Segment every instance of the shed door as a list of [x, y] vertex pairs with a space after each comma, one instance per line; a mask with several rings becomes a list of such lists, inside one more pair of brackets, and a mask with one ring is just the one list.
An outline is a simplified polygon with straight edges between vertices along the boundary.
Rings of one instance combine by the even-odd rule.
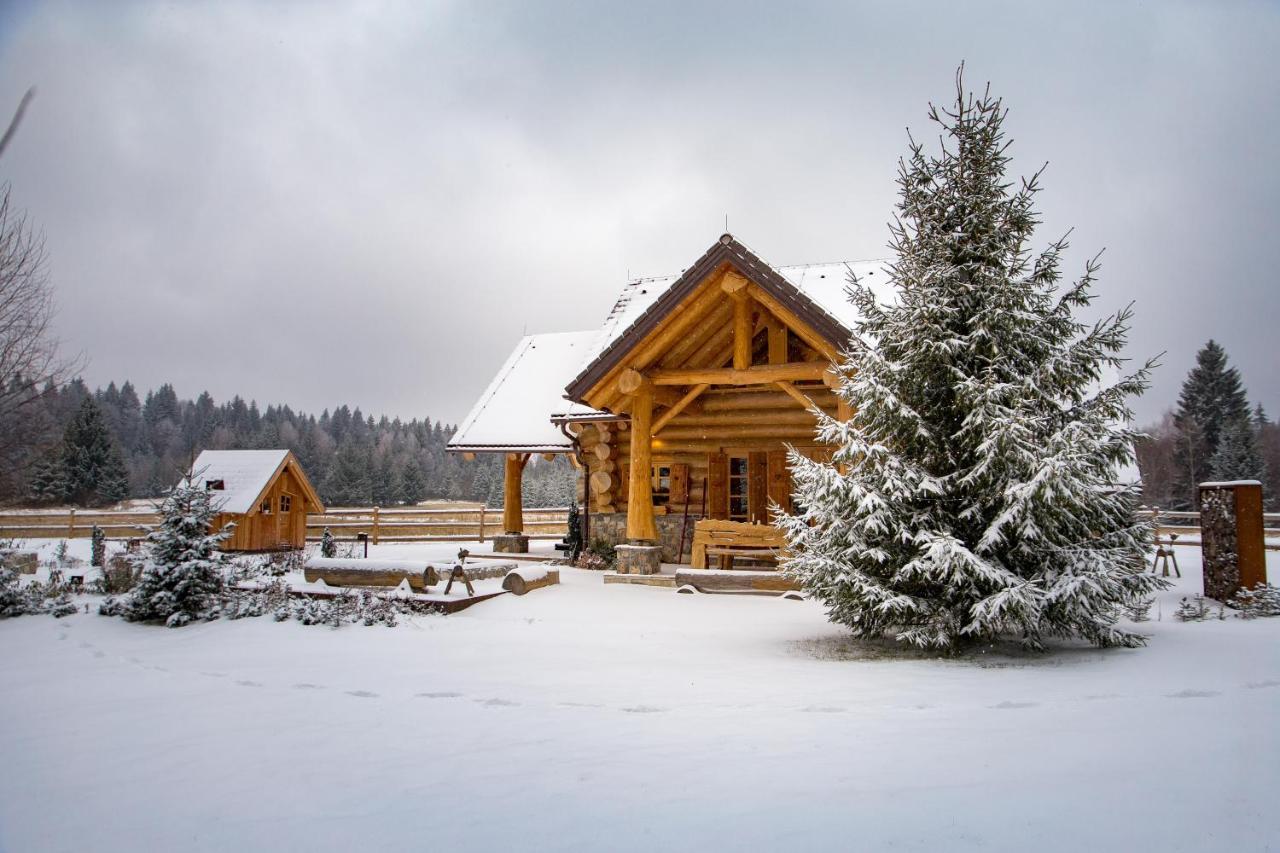
[[290, 493], [282, 492], [278, 499], [279, 506], [276, 515], [277, 530], [276, 535], [276, 542], [280, 545], [291, 545], [293, 538], [293, 526], [295, 497]]

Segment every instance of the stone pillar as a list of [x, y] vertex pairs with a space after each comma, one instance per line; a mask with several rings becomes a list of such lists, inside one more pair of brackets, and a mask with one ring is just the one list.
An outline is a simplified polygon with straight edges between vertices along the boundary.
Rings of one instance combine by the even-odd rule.
[[1266, 581], [1261, 484], [1256, 480], [1217, 483], [1201, 483], [1199, 487], [1204, 596], [1226, 602], [1241, 588], [1249, 588]]
[[661, 566], [661, 558], [662, 546], [655, 544], [621, 544], [616, 547], [616, 571], [620, 574], [658, 574]]

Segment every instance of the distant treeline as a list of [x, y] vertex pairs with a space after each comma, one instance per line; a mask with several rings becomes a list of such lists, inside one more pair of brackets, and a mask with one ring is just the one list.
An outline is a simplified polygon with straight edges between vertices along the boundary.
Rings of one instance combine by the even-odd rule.
[[[169, 383], [141, 397], [130, 381], [92, 391], [79, 379], [60, 387], [47, 386], [35, 403], [23, 409], [16, 464], [0, 477], [0, 499], [8, 503], [49, 502], [48, 490], [40, 490], [40, 472], [58, 458], [69, 428], [87, 398], [93, 400], [125, 465], [128, 497], [157, 497], [177, 481], [201, 449], [249, 449], [286, 448], [292, 450], [327, 504], [356, 506], [412, 504], [430, 498], [485, 501], [494, 506], [502, 503], [502, 455], [484, 454], [471, 461], [446, 452], [446, 444], [457, 428], [429, 418], [406, 421], [368, 416], [344, 404], [317, 417], [272, 404], [263, 409], [238, 397], [218, 405], [207, 391], [194, 400], [181, 400]], [[524, 477], [524, 500], [527, 506], [565, 506], [573, 500], [575, 473], [563, 456], [552, 462], [532, 462]]]

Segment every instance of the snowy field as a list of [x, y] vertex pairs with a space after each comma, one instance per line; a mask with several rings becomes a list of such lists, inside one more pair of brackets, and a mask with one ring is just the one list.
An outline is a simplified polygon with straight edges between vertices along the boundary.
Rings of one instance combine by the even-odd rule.
[[[846, 640], [813, 603], [756, 598], [677, 595], [668, 589], [603, 585], [599, 574], [562, 569], [563, 585], [493, 600], [454, 616], [405, 619], [397, 628], [319, 627], [249, 618], [168, 630], [92, 615], [22, 617], [0, 623], [0, 850], [735, 850], [1265, 850], [1280, 844], [1280, 619], [1181, 624], [1171, 618], [1181, 596], [1200, 591], [1198, 551], [1178, 553], [1186, 577], [1152, 609], [1149, 648], [1134, 651], [1073, 648], [1042, 656], [982, 655], [962, 661], [907, 658], [867, 649]], [[457, 546], [381, 546], [371, 556], [448, 558]]]

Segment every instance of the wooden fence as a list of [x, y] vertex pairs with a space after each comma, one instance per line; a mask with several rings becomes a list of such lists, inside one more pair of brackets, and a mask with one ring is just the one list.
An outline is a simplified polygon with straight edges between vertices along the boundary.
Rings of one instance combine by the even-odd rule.
[[[1174, 511], [1162, 510], [1157, 507], [1143, 507], [1142, 512], [1150, 517], [1155, 526], [1157, 535], [1164, 538], [1173, 533], [1177, 538], [1172, 541], [1174, 545], [1200, 547], [1201, 543], [1200, 513], [1192, 511]], [[1280, 550], [1280, 513], [1263, 513], [1264, 547], [1268, 550]]]
[[[358, 534], [365, 533], [371, 542], [452, 541], [482, 541], [502, 532], [502, 509], [481, 507], [446, 508], [399, 507], [393, 508], [331, 508], [325, 513], [307, 515], [307, 540], [318, 540], [327, 526], [339, 541], [355, 539]], [[155, 512], [127, 510], [62, 510], [0, 510], [0, 538], [45, 538], [64, 539], [89, 537], [94, 526], [102, 528], [107, 537], [113, 539], [137, 538], [145, 535], [147, 527], [156, 525], [160, 519]], [[531, 539], [561, 539], [567, 531], [567, 508], [540, 508], [524, 510], [525, 532]]]

